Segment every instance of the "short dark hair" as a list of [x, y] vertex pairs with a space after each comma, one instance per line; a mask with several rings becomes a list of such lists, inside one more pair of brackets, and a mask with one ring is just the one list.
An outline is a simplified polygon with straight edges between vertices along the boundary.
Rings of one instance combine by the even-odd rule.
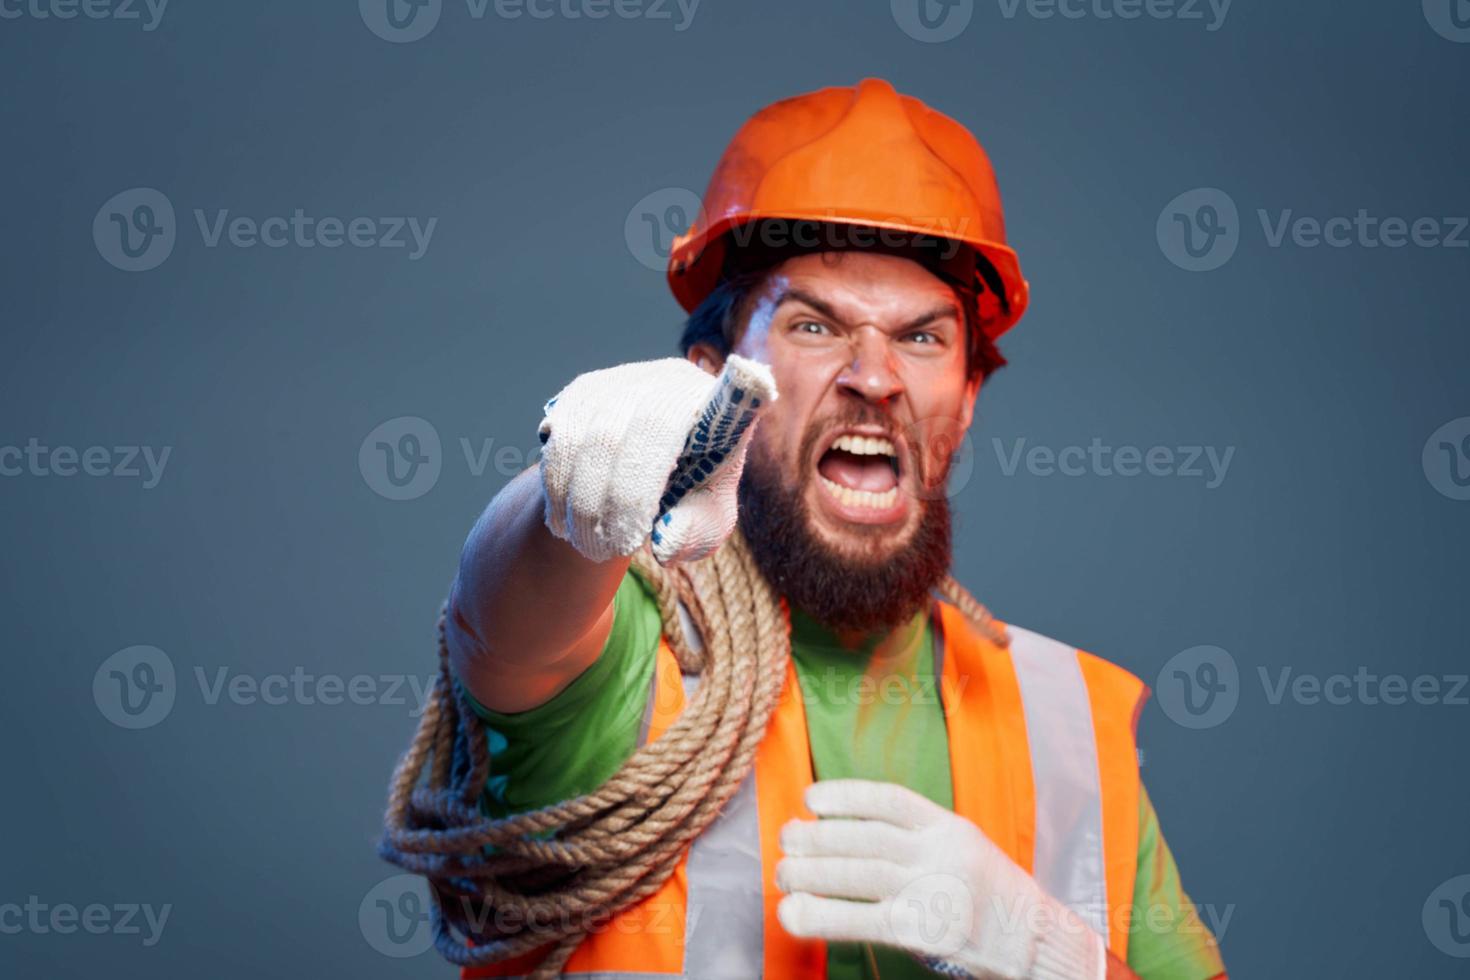
[[[747, 268], [728, 274], [687, 318], [680, 341], [680, 350], [685, 356], [697, 344], [707, 344], [722, 357], [727, 356], [739, 340], [748, 313], [749, 299], [778, 265], [780, 261], [760, 268]], [[988, 291], [1001, 295], [999, 275], [982, 259], [978, 269], [979, 283], [965, 283], [941, 274], [941, 278], [954, 290], [962, 308], [968, 342], [966, 348], [966, 370], [968, 380], [979, 378], [982, 382], [1007, 363], [995, 344], [982, 328], [981, 297]]]

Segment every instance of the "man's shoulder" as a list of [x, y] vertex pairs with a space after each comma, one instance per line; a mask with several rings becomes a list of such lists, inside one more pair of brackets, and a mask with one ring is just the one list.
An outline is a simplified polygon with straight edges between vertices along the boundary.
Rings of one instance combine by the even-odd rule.
[[1126, 679], [1137, 684], [1143, 684], [1142, 680], [1128, 669], [1115, 662], [1078, 645], [1071, 644], [1013, 624], [1008, 624], [1008, 630], [1012, 636], [1012, 648], [1018, 647], [1039, 656], [1074, 656], [1083, 672], [1093, 672], [1122, 681]]
[[1134, 731], [1143, 705], [1151, 692], [1147, 684], [1130, 670], [1112, 661], [1074, 645], [1009, 623], [1006, 629], [1010, 637], [1009, 651], [1019, 677], [1027, 673], [1040, 680], [1080, 679], [1091, 704], [1095, 721], [1121, 724]]
[[999, 619], [990, 620], [998, 632], [1006, 637], [1005, 642], [992, 642], [989, 630], [980, 628], [949, 601], [941, 599], [940, 604], [947, 612], [941, 616], [947, 630], [960, 630], [969, 643], [993, 649], [998, 654], [1006, 657], [1016, 670], [1045, 677], [1075, 676], [1079, 671], [1088, 688], [1106, 690], [1131, 701], [1141, 702], [1150, 691], [1146, 683], [1125, 667], [1075, 644]]

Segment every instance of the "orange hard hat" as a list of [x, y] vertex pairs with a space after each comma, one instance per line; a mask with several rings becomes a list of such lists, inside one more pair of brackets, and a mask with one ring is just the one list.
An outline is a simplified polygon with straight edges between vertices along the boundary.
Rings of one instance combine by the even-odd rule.
[[963, 243], [995, 269], [1001, 294], [991, 299], [982, 318], [984, 333], [994, 338], [1017, 323], [1028, 303], [1028, 288], [1015, 253], [1006, 243], [1002, 205], [990, 162], [976, 139], [964, 126], [913, 97], [902, 96], [886, 81], [870, 78], [853, 87], [833, 87], [778, 102], [753, 115], [733, 138], [714, 172], [693, 226], [672, 243], [667, 275], [673, 292], [686, 311], [692, 312], [721, 282], [731, 231], [753, 222], [776, 219], [888, 229]]

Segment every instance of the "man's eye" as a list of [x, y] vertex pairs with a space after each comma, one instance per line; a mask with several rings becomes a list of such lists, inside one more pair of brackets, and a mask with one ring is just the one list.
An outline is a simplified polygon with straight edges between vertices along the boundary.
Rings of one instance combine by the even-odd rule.
[[929, 331], [916, 331], [906, 335], [906, 339], [915, 340], [921, 343], [928, 344], [938, 343], [939, 339], [937, 335]]
[[812, 321], [803, 321], [796, 324], [794, 328], [797, 332], [812, 334], [821, 334], [826, 332], [827, 328], [822, 324]]

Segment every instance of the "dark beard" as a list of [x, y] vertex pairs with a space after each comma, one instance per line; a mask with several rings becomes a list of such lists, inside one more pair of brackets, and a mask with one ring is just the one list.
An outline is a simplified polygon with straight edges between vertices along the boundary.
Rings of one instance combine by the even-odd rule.
[[783, 483], [778, 470], [751, 448], [739, 487], [739, 525], [761, 573], [788, 602], [828, 628], [867, 632], [888, 631], [906, 622], [925, 605], [929, 592], [944, 578], [951, 564], [951, 518], [947, 496], [941, 491], [915, 501], [922, 513], [911, 541], [894, 553], [857, 558], [835, 551], [812, 531], [804, 491], [812, 475], [808, 473], [793, 486]]

